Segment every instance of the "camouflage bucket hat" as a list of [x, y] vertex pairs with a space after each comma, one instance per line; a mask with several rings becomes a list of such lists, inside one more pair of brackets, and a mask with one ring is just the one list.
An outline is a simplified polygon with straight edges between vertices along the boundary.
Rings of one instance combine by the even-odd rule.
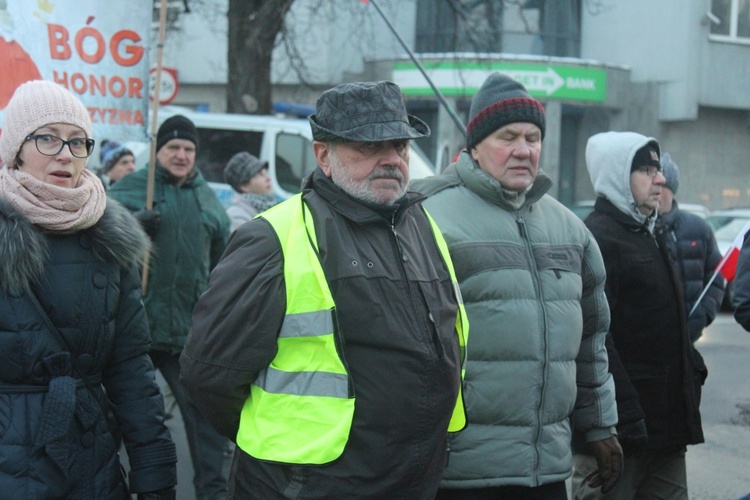
[[430, 136], [430, 129], [423, 121], [407, 113], [400, 88], [394, 83], [386, 81], [378, 82], [362, 82], [342, 84], [324, 92], [317, 101], [315, 114], [309, 116], [314, 140], [325, 142], [348, 141], [377, 142], [401, 139], [415, 139]]

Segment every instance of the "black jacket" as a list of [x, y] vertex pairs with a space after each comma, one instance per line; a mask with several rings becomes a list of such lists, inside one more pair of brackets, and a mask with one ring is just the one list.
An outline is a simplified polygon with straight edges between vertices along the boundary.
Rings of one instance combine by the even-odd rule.
[[[446, 432], [460, 383], [459, 348], [455, 330], [457, 306], [448, 272], [433, 239], [429, 222], [413, 194], [395, 210], [380, 211], [356, 201], [339, 190], [318, 168], [303, 188], [303, 197], [313, 213], [322, 264], [337, 308], [339, 325], [344, 338], [344, 354], [356, 395], [353, 424], [344, 453], [336, 462], [322, 466], [291, 466], [258, 461], [241, 450], [229, 483], [237, 498], [276, 498], [294, 491], [301, 498], [434, 498], [446, 460]], [[219, 431], [232, 439], [236, 438], [241, 408], [258, 371], [266, 367], [277, 352], [277, 337], [286, 309], [286, 291], [283, 276], [284, 259], [277, 236], [266, 220], [257, 219], [241, 226], [234, 234], [194, 312], [193, 326], [181, 358], [183, 381], [201, 410]]]
[[[696, 215], [680, 210], [675, 200], [672, 209], [668, 214], [660, 215], [657, 224], [663, 224], [667, 230], [667, 246], [679, 272], [683, 286], [686, 309], [689, 313], [714, 274], [716, 268], [722, 257], [712, 230], [706, 222]], [[701, 336], [703, 329], [713, 321], [720, 308], [724, 293], [724, 278], [719, 274], [712, 282], [708, 290], [688, 319], [688, 327], [693, 343]]]
[[[665, 227], [657, 227], [654, 235], [642, 224], [620, 211], [607, 200], [601, 197], [596, 200], [595, 210], [585, 221], [600, 246], [607, 273], [606, 293], [611, 312], [610, 338], [610, 368], [615, 379], [619, 419], [618, 430], [637, 421], [644, 412], [648, 438], [645, 449], [663, 451], [679, 449], [686, 445], [703, 442], [699, 405], [701, 386], [706, 376], [705, 364], [689, 338], [681, 283], [667, 251]], [[624, 448], [627, 453], [637, 450], [628, 449], [627, 439]]]
[[102, 408], [73, 370], [69, 352], [60, 347], [29, 299], [28, 290], [34, 291], [48, 316], [66, 340], [102, 402], [108, 397], [124, 440], [131, 467], [130, 484], [132, 492], [150, 492], [176, 485], [176, 450], [164, 422], [162, 397], [147, 353], [150, 342], [141, 295], [137, 264], [145, 253], [148, 243], [136, 220], [122, 207], [110, 200], [102, 218], [91, 228], [67, 235], [48, 234], [30, 223], [0, 196], [0, 388], [0, 495], [4, 498], [122, 498], [117, 449]]

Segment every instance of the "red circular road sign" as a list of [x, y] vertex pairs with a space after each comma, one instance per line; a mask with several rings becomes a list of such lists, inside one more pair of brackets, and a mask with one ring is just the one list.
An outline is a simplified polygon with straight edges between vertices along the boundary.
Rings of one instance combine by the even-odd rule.
[[[179, 85], [177, 75], [177, 70], [172, 68], [162, 68], [161, 74], [159, 96], [159, 104], [164, 105], [171, 103], [176, 97], [179, 89]], [[153, 100], [155, 87], [156, 73], [156, 68], [152, 68], [150, 71], [149, 94], [151, 100]]]

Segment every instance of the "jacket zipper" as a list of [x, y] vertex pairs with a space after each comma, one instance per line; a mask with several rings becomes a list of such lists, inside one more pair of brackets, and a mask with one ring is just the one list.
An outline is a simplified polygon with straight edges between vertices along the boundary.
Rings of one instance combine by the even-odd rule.
[[[400, 258], [400, 269], [408, 291], [409, 298], [415, 311], [420, 310], [420, 305], [415, 302], [415, 293], [406, 271], [404, 263], [407, 258], [404, 254], [400, 242], [399, 234], [395, 225], [395, 221], [396, 213], [391, 216], [390, 227], [393, 234], [397, 253]], [[442, 350], [441, 345], [438, 338], [437, 329], [431, 312], [427, 300], [423, 298], [424, 307], [427, 309], [429, 321], [432, 323], [433, 328], [430, 328], [429, 325], [423, 324], [423, 328], [427, 333], [428, 338], [433, 345], [435, 357], [435, 359], [440, 359]]]
[[[540, 310], [544, 344], [544, 359], [542, 373], [542, 386], [539, 405], [537, 409], [537, 427], [534, 440], [534, 457], [533, 469], [535, 472], [535, 479], [539, 464], [539, 445], [542, 429], [541, 409], [544, 403], [546, 390], [545, 391], [548, 373], [548, 363], [549, 357], [547, 335], [547, 324], [544, 303], [544, 299], [539, 281], [538, 271], [534, 257], [533, 249], [529, 240], [524, 218], [519, 211], [516, 211], [516, 220], [519, 230], [519, 234], [525, 245], [530, 264], [530, 268]], [[537, 485], [536, 478], [533, 484]]]

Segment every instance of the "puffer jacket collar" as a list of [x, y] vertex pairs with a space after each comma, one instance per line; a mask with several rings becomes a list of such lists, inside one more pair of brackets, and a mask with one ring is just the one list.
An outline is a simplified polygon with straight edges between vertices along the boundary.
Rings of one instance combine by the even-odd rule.
[[680, 210], [677, 201], [673, 200], [672, 208], [669, 213], [664, 214], [660, 214], [658, 217], [657, 222], [665, 225], [670, 228], [676, 228], [677, 223], [678, 225]]
[[[32, 224], [6, 200], [0, 196], [0, 283], [0, 288], [7, 292], [14, 290], [28, 290], [31, 284], [38, 282], [48, 260], [48, 247], [47, 234]], [[124, 268], [134, 265], [141, 265], [149, 247], [149, 240], [138, 223], [129, 212], [117, 202], [108, 197], [105, 212], [95, 225], [84, 231], [90, 239], [92, 251], [98, 260]]]

